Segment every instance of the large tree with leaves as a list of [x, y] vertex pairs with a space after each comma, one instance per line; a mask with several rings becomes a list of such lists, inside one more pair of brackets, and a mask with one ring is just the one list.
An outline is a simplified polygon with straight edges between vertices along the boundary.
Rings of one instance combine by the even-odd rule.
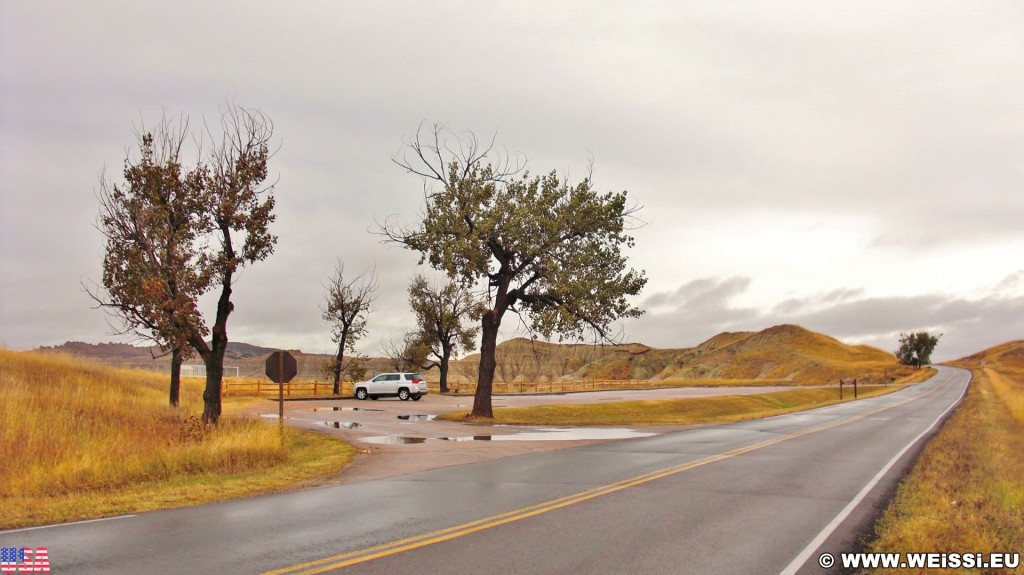
[[899, 347], [894, 353], [903, 365], [911, 365], [918, 368], [931, 362], [931, 355], [937, 345], [938, 341], [942, 334], [936, 335], [932, 335], [926, 331], [909, 333], [901, 333], [899, 337]]
[[321, 309], [323, 319], [331, 325], [332, 339], [338, 349], [330, 364], [333, 380], [333, 394], [340, 395], [340, 384], [343, 371], [345, 351], [354, 352], [356, 342], [366, 334], [367, 320], [378, 284], [375, 273], [364, 273], [345, 279], [344, 263], [339, 259], [336, 264], [334, 272], [326, 285], [325, 305]]
[[117, 321], [116, 333], [133, 335], [153, 342], [171, 354], [170, 406], [178, 406], [181, 364], [193, 354], [188, 340], [194, 332], [205, 337], [207, 330], [197, 307], [198, 297], [208, 288], [210, 276], [200, 263], [202, 255], [198, 241], [208, 229], [208, 220], [203, 217], [202, 188], [204, 181], [201, 169], [186, 170], [182, 165], [182, 147], [188, 133], [186, 119], [176, 124], [165, 116], [154, 129], [138, 134], [138, 156], [127, 155], [124, 164], [122, 184], [101, 177], [99, 194], [100, 212], [98, 227], [106, 240], [101, 286], [85, 286], [91, 297]]
[[491, 397], [498, 332], [505, 313], [511, 310], [542, 337], [581, 338], [588, 332], [602, 339], [611, 339], [611, 323], [620, 318], [638, 316], [643, 312], [629, 303], [626, 297], [638, 294], [647, 281], [643, 273], [628, 268], [621, 248], [633, 246], [633, 239], [627, 232], [627, 221], [634, 210], [627, 202], [627, 193], [597, 193], [589, 177], [573, 184], [553, 171], [543, 176], [532, 176], [509, 158], [494, 154], [494, 144], [482, 145], [472, 133], [456, 134], [437, 124], [424, 139], [421, 128], [395, 163], [424, 179], [425, 207], [422, 222], [411, 227], [389, 222], [381, 228], [388, 239], [421, 253], [421, 262], [426, 262], [468, 287], [485, 282], [488, 297], [481, 318], [481, 354], [472, 417], [493, 418]]
[[[142, 160], [138, 165], [126, 164], [126, 184], [108, 194], [101, 193], [101, 224], [109, 242], [105, 259], [104, 286], [113, 301], [129, 312], [120, 317], [142, 329], [151, 329], [159, 343], [183, 353], [191, 346], [202, 358], [207, 370], [202, 421], [215, 425], [221, 413], [221, 392], [224, 358], [228, 342], [227, 322], [235, 307], [231, 300], [236, 274], [240, 268], [270, 256], [277, 238], [268, 229], [274, 218], [273, 184], [266, 184], [273, 124], [261, 111], [232, 105], [222, 112], [219, 135], [208, 129], [201, 140], [195, 167], [184, 170], [179, 154], [185, 131], [169, 141], [176, 142], [173, 154], [162, 149], [161, 139], [144, 135], [141, 140]], [[208, 327], [195, 304], [200, 293], [220, 288], [212, 327]], [[129, 231], [117, 229], [125, 222], [139, 229]], [[109, 239], [113, 235], [120, 239], [112, 244]]]
[[440, 391], [446, 394], [450, 360], [456, 353], [469, 352], [475, 350], [475, 341], [480, 327], [464, 325], [463, 320], [480, 317], [481, 306], [470, 290], [458, 282], [449, 281], [441, 285], [431, 283], [423, 275], [416, 275], [409, 287], [409, 302], [416, 317], [417, 331], [406, 338], [406, 348], [414, 351], [409, 355], [433, 357], [440, 372]]

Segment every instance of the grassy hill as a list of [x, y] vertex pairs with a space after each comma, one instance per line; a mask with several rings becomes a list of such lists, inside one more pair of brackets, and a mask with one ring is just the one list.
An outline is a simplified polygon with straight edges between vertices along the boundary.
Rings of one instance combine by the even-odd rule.
[[999, 345], [986, 350], [963, 358], [951, 364], [970, 369], [983, 369], [987, 368], [996, 369], [1002, 372], [1024, 374], [1024, 341], [1016, 340]]
[[[622, 345], [553, 344], [520, 338], [500, 343], [497, 349], [496, 381], [523, 382], [596, 379], [689, 380], [769, 380], [808, 384], [834, 383], [840, 379], [855, 377], [864, 383], [878, 383], [884, 380], [907, 375], [911, 369], [900, 365], [893, 354], [868, 346], [850, 346], [830, 337], [793, 325], [781, 325], [758, 332], [721, 333], [693, 348], [658, 349], [635, 343]], [[457, 378], [472, 381], [480, 356], [474, 353], [454, 365], [453, 372]]]
[[[907, 375], [909, 368], [900, 366], [893, 354], [867, 346], [850, 346], [830, 337], [793, 325], [781, 325], [758, 332], [721, 333], [693, 348], [659, 349], [636, 343], [618, 345], [560, 344], [517, 338], [497, 345], [495, 382], [533, 382], [600, 380], [651, 380], [661, 382], [680, 380], [748, 380], [781, 381], [803, 384], [835, 383], [841, 378], [856, 378], [865, 383], [878, 383], [885, 379]], [[166, 357], [153, 359], [156, 349], [119, 344], [86, 344], [71, 341], [62, 346], [40, 349], [96, 359], [112, 365], [136, 367], [166, 371], [169, 361]], [[265, 361], [273, 349], [232, 342], [228, 348], [225, 364], [239, 367], [241, 377], [263, 378]], [[326, 380], [320, 369], [329, 356], [290, 350], [297, 360], [300, 380]], [[450, 380], [463, 382], [475, 382], [479, 364], [479, 354], [473, 354], [452, 363]], [[393, 366], [383, 357], [368, 360], [368, 368], [376, 373], [393, 370]], [[438, 373], [434, 369], [423, 374], [435, 381]]]
[[[143, 369], [164, 372], [169, 371], [170, 357], [162, 354], [159, 348], [116, 343], [91, 344], [80, 342], [67, 342], [59, 346], [42, 347], [35, 351], [95, 360], [114, 367]], [[239, 367], [239, 376], [245, 378], [265, 378], [265, 362], [269, 355], [278, 349], [257, 346], [241, 342], [229, 342], [225, 355], [225, 366]], [[315, 354], [305, 353], [299, 350], [288, 350], [296, 358], [298, 371], [297, 380], [326, 380], [321, 368], [331, 356], [324, 354]], [[385, 358], [372, 358], [367, 362], [370, 369], [379, 372], [391, 370], [389, 363]], [[185, 364], [201, 365], [202, 361], [196, 355]], [[229, 371], [228, 376], [235, 375]]]

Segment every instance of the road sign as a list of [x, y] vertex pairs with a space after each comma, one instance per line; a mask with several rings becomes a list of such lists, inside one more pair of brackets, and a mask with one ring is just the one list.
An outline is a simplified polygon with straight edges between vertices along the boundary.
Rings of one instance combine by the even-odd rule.
[[273, 382], [281, 384], [289, 382], [297, 373], [297, 363], [294, 357], [288, 351], [276, 351], [269, 356], [266, 362], [266, 374]]

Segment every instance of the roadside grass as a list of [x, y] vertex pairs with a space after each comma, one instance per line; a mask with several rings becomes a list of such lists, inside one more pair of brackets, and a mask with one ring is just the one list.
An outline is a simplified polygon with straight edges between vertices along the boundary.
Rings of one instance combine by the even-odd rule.
[[[684, 378], [670, 377], [665, 379], [649, 381], [655, 387], [761, 387], [784, 386], [814, 386], [814, 383], [804, 381], [800, 382], [789, 379], [725, 379], [703, 378]], [[906, 366], [891, 369], [891, 375], [895, 380], [891, 383], [899, 385], [922, 382], [930, 378], [937, 373], [934, 369], [928, 368], [916, 369]], [[838, 382], [832, 381], [829, 385], [834, 385]]]
[[[967, 553], [1024, 552], [1024, 401], [1024, 364], [1001, 364], [997, 361], [965, 362], [959, 366], [972, 368], [974, 379], [963, 403], [935, 437], [926, 445], [912, 470], [900, 485], [893, 500], [876, 525], [876, 539], [870, 543], [868, 551], [886, 553], [905, 552], [950, 552]], [[957, 570], [937, 570], [928, 573], [953, 573]], [[1023, 566], [1013, 572], [1024, 573]]]
[[[730, 422], [761, 418], [840, 403], [837, 387], [799, 389], [763, 394], [663, 400], [648, 400], [594, 404], [574, 404], [537, 406], [518, 408], [498, 408], [494, 410], [494, 424], [578, 426], [597, 425], [681, 425]], [[881, 395], [903, 389], [902, 385], [860, 387], [859, 398]], [[440, 415], [438, 419], [457, 421], [471, 421], [466, 411]], [[852, 401], [852, 388], [844, 393], [844, 401]]]
[[[493, 395], [510, 395], [556, 393], [571, 393], [618, 390], [644, 390], [689, 387], [814, 387], [821, 385], [836, 385], [838, 380], [819, 379], [814, 381], [804, 380], [759, 378], [755, 379], [699, 378], [677, 377], [673, 376], [661, 379], [637, 380], [601, 380], [555, 381], [531, 383], [523, 382], [495, 382], [492, 389]], [[937, 372], [930, 368], [917, 369], [907, 366], [892, 367], [886, 364], [886, 371], [881, 367], [877, 367], [876, 372], [865, 377], [858, 377], [862, 384], [876, 385], [880, 382], [897, 385], [921, 382], [933, 376]], [[475, 383], [449, 382], [450, 390], [446, 395], [471, 396], [475, 393]], [[884, 379], [881, 373], [888, 373], [889, 377]]]
[[[354, 455], [354, 447], [328, 436], [288, 428], [283, 447], [277, 424], [223, 416], [219, 425], [212, 428], [201, 424], [202, 381], [183, 378], [181, 393], [182, 405], [176, 409], [167, 406], [168, 376], [151, 372], [110, 368], [65, 357], [0, 349], [0, 488], [5, 510], [0, 516], [0, 529], [71, 521], [235, 498], [287, 488], [297, 483], [314, 481], [336, 474]], [[225, 413], [236, 411], [228, 402]]]

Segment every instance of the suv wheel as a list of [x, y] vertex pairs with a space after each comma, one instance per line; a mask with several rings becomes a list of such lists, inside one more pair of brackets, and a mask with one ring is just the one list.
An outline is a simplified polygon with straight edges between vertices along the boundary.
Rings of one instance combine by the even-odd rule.
[[403, 401], [405, 401], [409, 400], [410, 396], [409, 390], [405, 388], [401, 388], [398, 393], [398, 397]]
[[356, 390], [356, 398], [360, 400], [366, 400], [367, 398], [367, 392], [365, 388], [360, 388]]

